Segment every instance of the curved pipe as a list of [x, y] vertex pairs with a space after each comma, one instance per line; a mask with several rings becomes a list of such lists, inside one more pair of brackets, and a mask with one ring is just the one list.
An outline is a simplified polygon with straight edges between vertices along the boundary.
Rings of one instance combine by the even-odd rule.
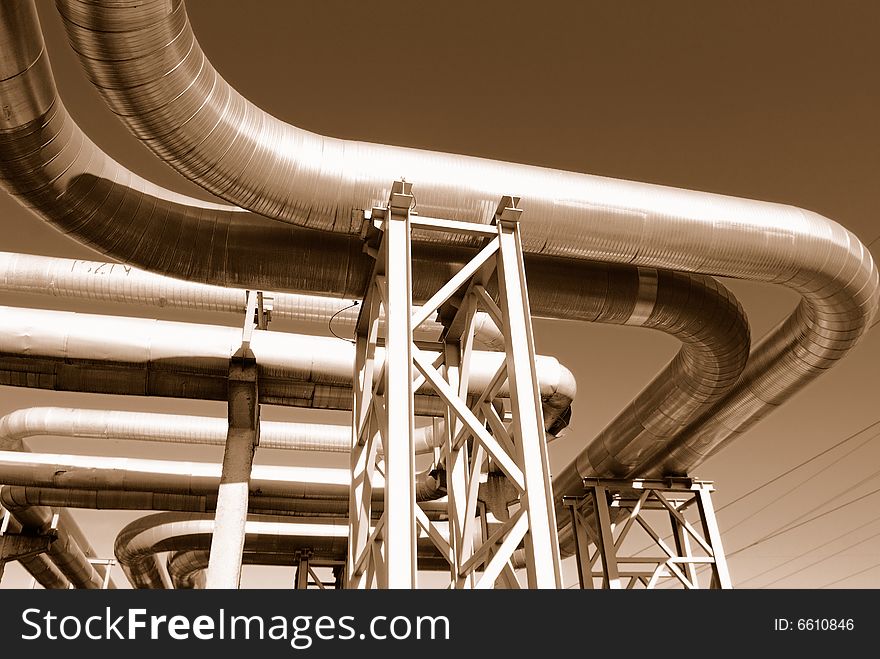
[[[166, 562], [166, 569], [173, 587], [177, 589], [203, 589], [205, 582], [205, 571], [208, 565], [210, 554], [208, 550], [192, 549], [194, 550], [182, 550], [169, 553]], [[247, 551], [243, 553], [242, 564], [249, 565], [295, 566], [299, 560], [295, 549], [283, 553]], [[330, 561], [310, 561], [310, 564], [319, 563], [326, 563]], [[339, 563], [345, 563], [340, 559]]]
[[[89, 77], [109, 105], [143, 143], [185, 176], [233, 203], [285, 222], [347, 236], [359, 229], [360, 212], [386, 201], [391, 183], [402, 174], [418, 188], [420, 214], [474, 222], [489, 222], [500, 195], [513, 193], [523, 198], [522, 240], [525, 251], [559, 258], [590, 259], [785, 284], [803, 297], [799, 307], [758, 346], [740, 381], [700, 416], [700, 420], [636, 471], [681, 474], [702, 461], [712, 450], [737, 436], [839, 360], [855, 345], [878, 307], [878, 271], [869, 253], [853, 234], [827, 218], [795, 207], [462, 156], [328, 138], [286, 124], [249, 103], [216, 72], [195, 40], [182, 0], [149, 0], [135, 4], [96, 0], [57, 0], [69, 39]], [[584, 476], [601, 467], [608, 447], [594, 443], [570, 470]]]
[[[168, 192], [141, 179], [102, 153], [71, 120], [57, 95], [33, 5], [22, 3], [27, 12], [0, 14], [0, 41], [15, 53], [22, 36], [27, 34], [28, 56], [8, 62], [0, 92], [14, 109], [0, 131], [0, 184], [59, 230], [120, 260], [155, 271], [209, 284], [361, 297], [372, 267], [358, 237], [303, 229], [233, 208], [204, 203]], [[611, 426], [607, 432], [638, 455], [659, 442], [649, 429], [668, 422], [681, 429], [711, 407], [729, 389], [744, 366], [748, 350], [748, 329], [741, 308], [727, 291], [709, 278], [648, 269], [526, 254], [532, 313], [537, 316], [618, 324], [642, 325], [672, 334], [685, 344], [677, 357]], [[471, 256], [472, 251], [444, 245], [414, 246], [414, 297], [423, 300]]]
[[[0, 252], [0, 291], [109, 302], [227, 313], [243, 318], [247, 308], [247, 291], [175, 279], [117, 263]], [[264, 291], [272, 300], [271, 319], [293, 321], [317, 332], [327, 333], [328, 327], [341, 336], [353, 335], [359, 312], [359, 300], [330, 298], [313, 295]], [[475, 338], [478, 344], [497, 350], [504, 350], [503, 336], [488, 314], [479, 312], [475, 321]], [[427, 320], [415, 330], [419, 339], [437, 341], [444, 327], [435, 317]]]
[[[207, 554], [211, 543], [214, 520], [208, 516], [195, 514], [161, 513], [136, 519], [120, 531], [115, 542], [115, 553], [123, 570], [135, 588], [166, 588], [170, 585], [156, 555], [162, 552], [189, 552], [195, 550]], [[314, 559], [320, 561], [344, 561], [346, 557], [348, 526], [345, 520], [320, 518], [296, 520], [250, 515], [246, 523], [244, 553], [245, 558], [250, 554], [257, 560], [265, 554], [287, 555], [291, 560], [297, 551], [308, 550]], [[448, 567], [426, 537], [419, 540], [419, 563], [429, 569]], [[176, 578], [186, 586], [198, 586], [198, 576], [193, 574], [192, 563], [186, 562], [177, 563], [181, 570], [172, 572], [172, 583]], [[192, 577], [185, 580], [186, 573]]]
[[[135, 588], [170, 588], [156, 555], [160, 552], [197, 549], [208, 550], [212, 540], [214, 521], [212, 517], [196, 514], [160, 513], [138, 519], [123, 528], [116, 538], [114, 552], [120, 565]], [[310, 549], [316, 557], [336, 560], [345, 559], [349, 526], [343, 522], [322, 518], [306, 519], [294, 521], [267, 516], [249, 516], [245, 528], [245, 551], [291, 551], [297, 549]]]
[[[64, 312], [0, 307], [0, 384], [88, 392], [226, 400], [229, 360], [241, 347], [241, 330], [236, 328]], [[262, 403], [345, 410], [350, 408], [354, 345], [339, 339], [256, 330], [249, 345], [256, 361], [260, 383], [260, 399]], [[539, 356], [536, 361], [547, 428], [558, 428], [563, 423], [577, 388], [571, 373], [554, 358]], [[504, 353], [479, 351], [473, 352], [470, 393], [480, 393], [487, 385], [504, 358]], [[443, 414], [440, 402], [425, 386], [416, 393], [416, 411], [421, 414]], [[384, 349], [376, 349], [376, 362], [382, 364]]]
[[[48, 407], [35, 407], [13, 411], [0, 418], [0, 450], [20, 450], [24, 439], [37, 436], [51, 436], [211, 445], [225, 446], [228, 430], [228, 419], [222, 418], [134, 412]], [[348, 453], [351, 451], [351, 427], [340, 425], [276, 422], [260, 420], [259, 448]], [[430, 452], [441, 438], [435, 441], [432, 425], [415, 429], [414, 442], [417, 454]]]
[[[216, 510], [217, 492], [200, 494], [178, 494], [161, 492], [116, 490], [104, 488], [96, 489], [85, 489], [54, 487], [7, 486], [0, 490], [0, 501], [8, 501], [12, 505], [46, 506], [101, 510], [142, 510], [188, 512], [211, 512]], [[274, 496], [252, 495], [249, 499], [249, 513], [266, 514], [289, 517], [320, 516], [345, 517], [348, 513], [348, 501], [341, 499], [319, 499], [290, 496]], [[445, 502], [423, 501], [419, 505], [430, 519], [443, 519], [448, 513]], [[377, 515], [381, 514], [384, 502], [376, 501], [372, 507]]]

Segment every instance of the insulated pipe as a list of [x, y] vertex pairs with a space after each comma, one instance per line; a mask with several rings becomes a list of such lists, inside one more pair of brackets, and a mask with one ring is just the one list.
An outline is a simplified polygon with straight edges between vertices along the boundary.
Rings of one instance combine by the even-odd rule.
[[[0, 384], [83, 392], [227, 400], [229, 361], [242, 345], [241, 330], [236, 328], [77, 313], [0, 307]], [[249, 346], [257, 362], [261, 403], [342, 410], [350, 409], [354, 353], [354, 345], [340, 339], [255, 330]], [[570, 372], [554, 358], [539, 356], [536, 361], [547, 430], [563, 427], [577, 387]], [[470, 394], [479, 394], [486, 387], [504, 358], [504, 353], [475, 351], [471, 358]], [[442, 415], [442, 405], [426, 384], [416, 394], [416, 413]], [[384, 358], [384, 348], [376, 349], [377, 378]]]
[[[124, 264], [0, 252], [0, 291], [128, 304], [229, 313], [242, 319], [247, 309], [247, 290], [227, 288], [176, 279], [141, 270]], [[329, 298], [313, 295], [264, 291], [272, 300], [272, 319], [298, 322], [317, 332], [327, 332], [329, 328], [340, 336], [352, 336], [360, 309], [358, 300]], [[488, 314], [479, 311], [475, 323], [475, 337], [478, 343], [496, 350], [504, 350], [503, 336]], [[444, 327], [433, 317], [417, 327], [417, 338], [436, 341]]]
[[[94, 557], [95, 553], [76, 521], [65, 511], [61, 509], [56, 527], [60, 539], [72, 537], [72, 542], [61, 543], [55, 542], [49, 555], [59, 565], [71, 566], [76, 572], [71, 580], [76, 584], [82, 582], [83, 576], [82, 564], [90, 557]], [[51, 429], [51, 423], [39, 423], [38, 419], [44, 422], [52, 418], [51, 412], [43, 414], [36, 410], [29, 423], [27, 411], [9, 414], [0, 419], [0, 449], [25, 450], [21, 442], [21, 432], [31, 428]], [[16, 512], [16, 518], [32, 531], [41, 533], [47, 520], [52, 521], [53, 512], [50, 508], [42, 507], [29, 508], [20, 502], [16, 502], [8, 507]], [[58, 587], [59, 581], [51, 574], [47, 575], [45, 561], [21, 561], [25, 568], [42, 584], [47, 587]], [[99, 564], [94, 570], [99, 577], [103, 579], [109, 567]], [[69, 431], [71, 426], [55, 416], [55, 421], [62, 423], [56, 428], [60, 431]], [[111, 580], [108, 585], [115, 588]]]
[[[35, 11], [31, 3], [21, 3], [17, 12], [0, 12], [0, 43], [21, 56], [7, 61], [0, 92], [12, 109], [0, 134], [0, 183], [48, 222], [77, 239], [120, 260], [152, 270], [210, 284], [361, 297], [373, 264], [362, 251], [362, 242], [354, 236], [301, 229], [233, 208], [208, 204], [163, 190], [134, 175], [99, 150], [73, 122], [57, 96]], [[745, 363], [749, 343], [747, 326], [739, 305], [725, 289], [709, 278], [634, 267], [526, 254], [532, 313], [536, 316], [646, 326], [672, 334], [684, 343], [680, 354], [609, 428], [607, 432], [638, 455], [658, 441], [653, 431], [667, 423], [680, 430], [712, 406], [732, 386]], [[447, 246], [415, 244], [413, 297], [424, 300], [474, 252]]]
[[[57, 0], [69, 39], [89, 77], [109, 105], [143, 143], [182, 174], [223, 198], [271, 218], [345, 237], [359, 230], [362, 211], [386, 202], [391, 182], [403, 175], [418, 188], [420, 214], [487, 224], [502, 193], [521, 196], [523, 250], [556, 258], [588, 259], [785, 284], [803, 297], [797, 309], [756, 347], [743, 377], [668, 446], [628, 473], [684, 473], [701, 462], [709, 453], [739, 435], [840, 359], [856, 344], [878, 307], [878, 272], [869, 252], [852, 233], [821, 215], [795, 207], [463, 156], [327, 138], [282, 122], [249, 103], [221, 77], [206, 58], [192, 32], [182, 0], [148, 0], [134, 4], [105, 0]], [[615, 455], [601, 440], [593, 443], [561, 477], [564, 484], [614, 465]], [[530, 285], [533, 300], [545, 291]]]
[[[209, 550], [215, 520], [207, 516], [195, 514], [160, 513], [135, 520], [120, 531], [116, 539], [114, 551], [120, 566], [135, 588], [164, 588], [169, 586], [156, 554], [167, 551], [198, 549]], [[245, 551], [289, 551], [297, 549], [310, 549], [317, 558], [338, 559], [345, 557], [349, 524], [326, 518], [303, 519], [294, 521], [268, 516], [249, 516], [245, 528]]]
[[[0, 451], [0, 481], [8, 485], [86, 489], [108, 489], [122, 491], [143, 491], [190, 495], [216, 494], [220, 477], [220, 463], [153, 460], [96, 456], [81, 456]], [[348, 500], [350, 480], [349, 469], [268, 466], [258, 465], [253, 468], [250, 490], [252, 495], [306, 499], [327, 499]]]
[[[88, 456], [0, 451], [0, 482], [13, 486], [39, 487], [87, 490], [113, 490], [123, 492], [146, 492], [189, 495], [217, 495], [222, 465], [215, 463], [153, 460], [99, 456]], [[254, 465], [249, 490], [250, 496], [263, 497], [348, 501], [350, 490], [350, 469]], [[430, 471], [415, 474], [416, 490], [428, 498], [443, 496]], [[383, 480], [377, 476], [377, 484], [373, 489], [373, 499], [380, 500], [383, 495]]]
[[[128, 440], [224, 446], [229, 422], [226, 418], [100, 410], [47, 407], [36, 407], [13, 411], [0, 418], [0, 450], [20, 450], [24, 439], [37, 436], [54, 436], [99, 439]], [[260, 420], [260, 448], [351, 453], [351, 426], [267, 421]], [[415, 443], [417, 453], [429, 453], [442, 438], [435, 439], [432, 426], [416, 428]]]
[[[174, 494], [146, 491], [126, 491], [103, 488], [85, 489], [50, 487], [7, 486], [0, 489], [0, 501], [8, 501], [14, 505], [45, 506], [102, 510], [142, 510], [188, 512], [213, 512], [216, 508], [217, 492], [200, 494]], [[321, 499], [257, 495], [249, 497], [249, 513], [264, 514], [290, 517], [315, 516], [344, 517], [348, 514], [348, 501], [343, 499]], [[419, 505], [430, 519], [441, 519], [447, 515], [446, 503], [439, 501], [422, 501]], [[377, 515], [381, 513], [384, 501], [375, 501], [373, 507]]]

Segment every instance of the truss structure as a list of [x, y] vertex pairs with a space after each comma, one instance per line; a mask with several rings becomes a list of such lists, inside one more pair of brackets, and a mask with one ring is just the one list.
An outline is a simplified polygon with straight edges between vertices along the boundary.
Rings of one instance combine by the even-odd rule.
[[[598, 579], [600, 588], [617, 589], [643, 587], [651, 590], [662, 583], [672, 581], [676, 585], [689, 589], [701, 589], [699, 568], [710, 567], [709, 588], [732, 588], [711, 498], [712, 482], [686, 478], [671, 478], [659, 480], [631, 479], [584, 479], [585, 494], [578, 497], [565, 497], [564, 501], [570, 513], [575, 544], [580, 588], [594, 589], [594, 579]], [[628, 557], [621, 552], [625, 541], [632, 538], [634, 529], [641, 529], [641, 536], [648, 539], [650, 545]], [[671, 528], [672, 547], [667, 543], [657, 522], [658, 515], [667, 520]], [[697, 508], [700, 531], [684, 516], [691, 507]], [[641, 555], [646, 549], [660, 550], [661, 556]]]
[[[387, 208], [373, 208], [364, 232], [367, 250], [377, 259], [357, 323], [354, 385], [349, 548], [346, 583], [353, 588], [415, 588], [417, 584], [417, 542], [422, 537], [449, 563], [449, 588], [520, 587], [561, 588], [559, 557], [540, 396], [536, 377], [534, 346], [518, 222], [521, 212], [516, 198], [503, 197], [490, 226], [417, 216], [410, 183], [400, 181], [394, 183]], [[445, 481], [448, 504], [448, 523], [430, 520], [417, 503], [413, 443], [415, 393], [433, 393], [442, 401], [444, 422], [435, 424], [435, 431], [445, 433], [433, 472]], [[420, 309], [413, 311], [411, 242], [414, 231], [438, 241], [451, 234], [478, 246], [477, 254], [436, 291]], [[475, 313], [485, 310], [503, 333], [505, 346], [493, 378], [479, 386], [469, 381], [469, 365], [473, 355]], [[414, 341], [413, 330], [437, 312], [446, 329], [439, 342], [431, 344]], [[489, 490], [507, 494], [490, 507], [485, 504]]]

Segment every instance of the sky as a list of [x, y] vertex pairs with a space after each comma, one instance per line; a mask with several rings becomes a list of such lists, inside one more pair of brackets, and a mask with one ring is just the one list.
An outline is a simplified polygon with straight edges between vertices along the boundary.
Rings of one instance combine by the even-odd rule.
[[[295, 2], [241, 2], [192, 0], [187, 5], [196, 35], [217, 69], [245, 96], [276, 116], [306, 129], [337, 137], [452, 152], [791, 204], [821, 213], [846, 226], [880, 255], [880, 188], [875, 180], [880, 169], [880, 89], [876, 77], [880, 4], [861, 2], [714, 2], [632, 3], [572, 2], [513, 3]], [[880, 519], [876, 514], [880, 439], [867, 432], [787, 475], [776, 478], [879, 419], [880, 329], [873, 329], [844, 360], [691, 475], [716, 482], [715, 500], [734, 583], [743, 587], [879, 587]], [[634, 397], [678, 350], [674, 339], [645, 329], [538, 320], [534, 321], [537, 352], [555, 356], [573, 372], [579, 385], [570, 430], [550, 446], [551, 468], [558, 471]], [[104, 106], [73, 58], [52, 2], [39, 0], [38, 7], [61, 97], [78, 123], [109, 155], [156, 183], [206, 200], [212, 196], [176, 174], [141, 146]], [[225, 416], [223, 403], [97, 396], [0, 387], [0, 413], [38, 404]], [[99, 258], [0, 194], [0, 250], [75, 258]], [[31, 441], [32, 450], [218, 461], [220, 450], [47, 438]], [[762, 336], [795, 308], [797, 296], [779, 287], [724, 278], [747, 312], [754, 339]], [[34, 296], [1, 295], [0, 304], [143, 316], [238, 326], [239, 319], [209, 314], [159, 313], [154, 309], [76, 303]], [[99, 553], [109, 557], [117, 530], [138, 513], [75, 512]], [[247, 567], [244, 586], [285, 586], [292, 578], [292, 570]], [[303, 419], [299, 411], [263, 406], [264, 419]], [[1, 587], [29, 584], [27, 574], [10, 564]], [[284, 462], [292, 456], [260, 450], [257, 462]], [[347, 413], [305, 416], [321, 422], [347, 422]], [[795, 522], [828, 513], [770, 540], [761, 540]], [[298, 464], [316, 464], [317, 456], [297, 453]], [[565, 562], [566, 584], [572, 584], [573, 566]], [[388, 95], [391, 83], [404, 94]]]

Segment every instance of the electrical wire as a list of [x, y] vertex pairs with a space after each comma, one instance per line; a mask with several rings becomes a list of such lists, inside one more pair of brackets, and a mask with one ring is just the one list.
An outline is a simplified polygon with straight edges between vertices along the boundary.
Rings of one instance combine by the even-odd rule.
[[811, 563], [761, 586], [761, 588], [768, 588], [768, 587], [785, 580], [803, 571], [821, 563], [829, 560], [851, 549], [877, 537], [880, 537], [880, 531], [857, 542], [853, 543], [829, 556], [822, 558]]
[[727, 554], [727, 558], [730, 558], [761, 544], [828, 515], [859, 502], [880, 492], [880, 487], [874, 490], [829, 510], [802, 521], [800, 523], [784, 528], [760, 538], [752, 543]]
[[[728, 533], [752, 518], [759, 513], [775, 505], [784, 498], [812, 480], [818, 472], [814, 473], [800, 481], [795, 485], [779, 495], [774, 497], [771, 501], [759, 508], [732, 525], [725, 527], [725, 532]], [[837, 458], [821, 469], [825, 471], [837, 464], [880, 436], [879, 431]], [[810, 461], [827, 453], [829, 449], [810, 459]], [[743, 497], [741, 497], [726, 505], [731, 505]], [[719, 512], [728, 506], [723, 506], [717, 511]], [[838, 444], [831, 448], [836, 448], [841, 445]], [[809, 461], [802, 464], [806, 465]], [[805, 515], [809, 514], [809, 510]]]
[[[743, 499], [754, 494], [821, 457], [850, 441], [874, 427], [880, 424], [880, 418], [836, 443], [832, 446], [818, 453], [758, 486], [727, 503], [716, 510], [719, 513], [737, 503]], [[877, 436], [875, 434], [872, 439]]]
[[851, 574], [845, 577], [830, 582], [818, 587], [819, 589], [827, 588], [840, 582], [845, 581], [861, 574], [865, 573], [880, 567], [880, 563], [875, 563], [875, 564]]
[[[739, 581], [737, 585], [741, 586], [790, 563], [806, 556], [843, 538], [867, 527], [879, 521], [879, 517], [865, 524], [861, 524], [835, 537], [807, 550], [796, 556], [788, 558], [782, 563], [776, 565], [766, 569], [746, 579]], [[797, 572], [793, 572], [787, 576], [791, 576]], [[765, 584], [762, 588], [771, 584]]]
[[349, 309], [359, 306], [360, 301], [355, 301], [350, 305], [342, 308], [337, 311], [329, 318], [328, 323], [328, 329], [331, 334], [336, 338], [349, 342], [349, 343], [356, 344], [355, 340], [346, 338], [338, 335], [333, 331], [332, 324], [333, 320], [341, 313]]

